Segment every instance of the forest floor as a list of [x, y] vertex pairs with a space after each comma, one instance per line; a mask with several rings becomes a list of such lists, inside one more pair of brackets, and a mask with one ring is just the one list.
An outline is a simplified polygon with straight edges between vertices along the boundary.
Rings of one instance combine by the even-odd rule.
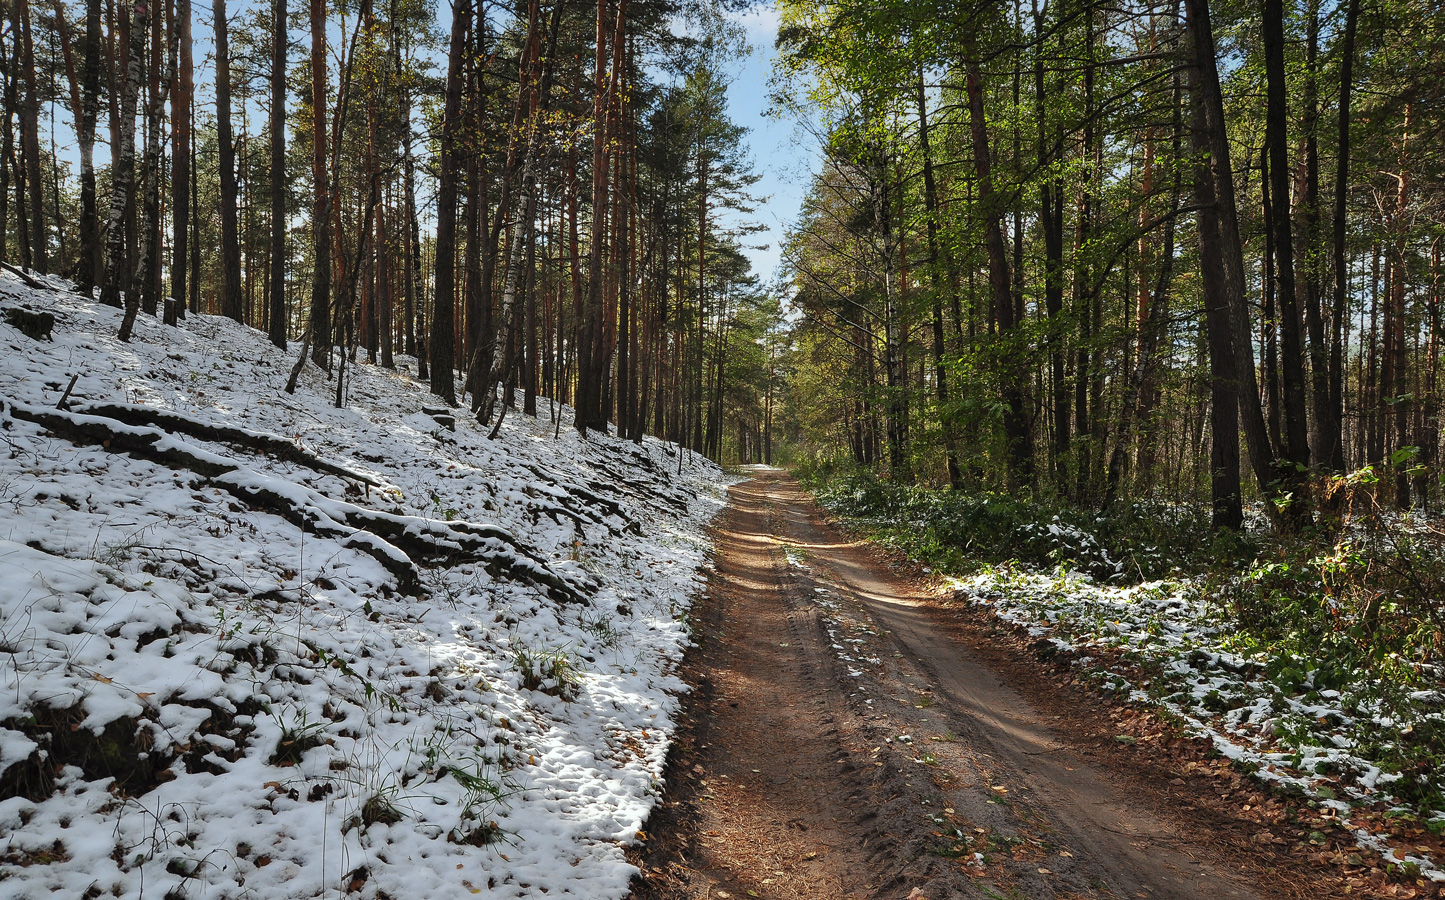
[[730, 507], [715, 526], [716, 565], [708, 598], [694, 611], [698, 640], [684, 673], [695, 688], [671, 757], [668, 798], [653, 812], [646, 849], [632, 852], [645, 877], [633, 889], [637, 900], [668, 898], [1125, 898], [1432, 897], [1439, 886], [1389, 877], [1382, 867], [1354, 852], [1354, 838], [1293, 799], [1273, 793], [1213, 754], [1211, 743], [1167, 727], [1153, 712], [1103, 696], [1068, 672], [1068, 661], [1042, 659], [1034, 637], [957, 598], [932, 578], [830, 524], [793, 478], [777, 470], [759, 470], [753, 480], [731, 488]]

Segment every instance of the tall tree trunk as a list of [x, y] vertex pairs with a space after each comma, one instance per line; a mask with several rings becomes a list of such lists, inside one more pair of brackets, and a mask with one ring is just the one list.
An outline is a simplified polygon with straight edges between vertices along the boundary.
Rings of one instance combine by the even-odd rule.
[[[1396, 188], [1390, 224], [1395, 233], [1394, 245], [1389, 255], [1389, 285], [1384, 321], [1384, 352], [1380, 409], [1385, 422], [1394, 419], [1394, 446], [1397, 451], [1409, 445], [1408, 422], [1413, 403], [1408, 390], [1405, 331], [1406, 293], [1411, 251], [1409, 241], [1409, 207], [1411, 202], [1412, 166], [1410, 142], [1414, 111], [1413, 102], [1406, 101], [1399, 154], [1399, 171], [1395, 174]], [[1410, 488], [1406, 466], [1395, 466], [1395, 505], [1404, 510], [1410, 506]]]
[[330, 183], [327, 160], [327, 73], [326, 0], [309, 0], [311, 85], [312, 93], [312, 176], [313, 197], [311, 221], [314, 264], [309, 321], [312, 360], [320, 367], [329, 369], [332, 344], [331, 298], [332, 258]]
[[431, 392], [450, 406], [456, 405], [454, 369], [456, 229], [457, 207], [457, 168], [462, 149], [460, 139], [462, 92], [468, 29], [473, 15], [471, 0], [460, 0], [454, 7], [448, 59], [448, 70], [445, 92], [437, 198], [436, 256], [434, 277], [435, 295], [430, 342]]
[[[483, 187], [482, 171], [483, 165], [479, 153], [468, 154], [465, 166], [465, 202], [461, 213], [465, 228], [466, 244], [462, 260], [464, 327], [464, 359], [474, 359], [482, 348], [487, 346], [490, 338], [490, 293], [488, 289], [492, 271], [483, 271], [482, 259], [483, 229], [489, 226], [482, 221], [487, 217], [489, 200]], [[469, 365], [463, 392], [477, 391], [475, 367]], [[480, 134], [480, 115], [469, 116], [469, 134]], [[507, 218], [503, 213], [498, 220]]]
[[[361, 22], [364, 35], [364, 51], [366, 78], [364, 86], [367, 135], [362, 164], [369, 183], [380, 182], [381, 176], [378, 159], [378, 95], [383, 91], [381, 54], [377, 46], [377, 27], [372, 0], [363, 0], [361, 7]], [[384, 220], [384, 201], [378, 198], [373, 223], [376, 232], [371, 236], [371, 250], [358, 258], [358, 264], [364, 267], [362, 299], [362, 328], [368, 363], [377, 365], [380, 346], [380, 326], [381, 257], [385, 250], [381, 237]]]
[[1323, 256], [1319, 194], [1318, 101], [1319, 0], [1308, 0], [1306, 74], [1303, 127], [1305, 140], [1303, 174], [1300, 195], [1300, 291], [1304, 310], [1309, 353], [1311, 415], [1309, 425], [1310, 456], [1314, 465], [1328, 467], [1332, 448], [1331, 432], [1337, 428], [1329, 398], [1329, 348], [1326, 341], [1322, 304], [1321, 275]]
[[[919, 119], [920, 148], [922, 152], [927, 222], [927, 265], [932, 296], [932, 349], [934, 361], [936, 394], [945, 449], [946, 466], [950, 487], [956, 490], [963, 486], [961, 470], [958, 463], [954, 428], [950, 411], [947, 369], [944, 359], [945, 349], [943, 314], [943, 295], [952, 290], [952, 280], [941, 269], [938, 203], [923, 71], [920, 66], [917, 81], [917, 103]], [[767, 420], [764, 432], [764, 459], [771, 466], [772, 371], [770, 343], [769, 381], [765, 416]]]
[[[1239, 408], [1239, 420], [1256, 480], [1264, 493], [1277, 496], [1275, 460], [1264, 423], [1252, 354], [1239, 350], [1250, 346], [1251, 332], [1245, 297], [1244, 265], [1234, 193], [1232, 166], [1208, 0], [1186, 0], [1188, 30], [1194, 56], [1192, 98], [1195, 109], [1194, 148], [1210, 169], [1209, 186], [1202, 184], [1202, 171], [1196, 174], [1196, 185], [1208, 198], [1201, 197], [1200, 226], [1201, 254], [1208, 253], [1211, 261], [1201, 263], [1206, 290], [1218, 292], [1210, 304], [1227, 307], [1232, 361]], [[1266, 510], [1273, 514], [1277, 507], [1266, 503]]]
[[[1372, 247], [1370, 315], [1367, 348], [1365, 394], [1362, 406], [1366, 423], [1366, 463], [1370, 465], [1384, 465], [1384, 432], [1380, 396], [1388, 396], [1388, 389], [1382, 385], [1381, 345], [1379, 323], [1383, 248], [1378, 240]], [[1388, 282], [1388, 267], [1384, 268]]]
[[217, 122], [220, 192], [221, 245], [221, 314], [238, 322], [246, 321], [241, 279], [241, 260], [238, 230], [238, 195], [235, 168], [235, 154], [231, 123], [231, 81], [226, 0], [213, 0], [215, 39]]
[[[0, 71], [0, 86], [3, 90], [3, 95], [0, 99], [0, 260], [9, 261], [8, 248], [8, 229], [12, 164], [15, 150], [14, 145], [13, 120], [18, 100], [19, 62], [18, 37], [13, 35], [7, 50], [3, 15], [0, 15], [0, 63], [4, 64]], [[16, 230], [23, 234], [25, 229], [20, 227]]]
[[419, 356], [416, 345], [416, 303], [418, 298], [413, 283], [413, 273], [417, 264], [410, 236], [410, 226], [414, 217], [414, 163], [412, 157], [411, 92], [410, 77], [406, 74], [400, 41], [400, 28], [396, 27], [397, 17], [396, 2], [392, 0], [390, 37], [394, 71], [398, 78], [398, 118], [402, 132], [401, 136], [403, 151], [402, 165], [403, 175], [402, 221], [398, 226], [403, 247], [402, 262], [403, 354]]
[[[121, 103], [117, 98], [124, 92], [125, 74], [129, 68], [131, 16], [121, 14], [118, 20], [119, 36], [117, 42], [116, 62], [112, 68], [110, 84], [111, 104], [114, 123], [112, 130], [112, 141], [118, 140]], [[137, 221], [137, 195], [138, 191], [137, 174], [133, 170], [131, 186], [124, 215], [125, 255], [125, 269], [128, 279], [136, 254], [138, 234]], [[109, 0], [114, 6], [124, 0]], [[141, 103], [138, 95], [137, 108]]]
[[404, 354], [421, 357], [416, 341], [419, 329], [417, 303], [420, 297], [415, 285], [415, 274], [417, 270], [417, 250], [411, 238], [411, 227], [415, 222], [414, 164], [411, 156], [410, 111], [408, 103], [403, 120], [408, 131], [404, 139], [403, 162], [403, 212], [405, 219], [402, 225], [404, 252], [403, 258]]
[[889, 478], [900, 483], [912, 483], [912, 476], [908, 465], [906, 439], [907, 416], [906, 397], [906, 365], [903, 359], [904, 327], [901, 321], [902, 308], [893, 222], [893, 195], [889, 159], [885, 149], [881, 146], [876, 149], [877, 186], [874, 191], [874, 218], [883, 247], [884, 343], [888, 455], [889, 453]]
[[[483, 239], [490, 199], [487, 195], [483, 177], [484, 161], [482, 147], [476, 147], [474, 152], [468, 154], [465, 164], [464, 204], [461, 214], [465, 229], [465, 248], [462, 261], [463, 291], [462, 360], [469, 360], [462, 393], [473, 392], [473, 407], [476, 403], [479, 353], [490, 339], [490, 287], [492, 271], [482, 266]], [[465, 76], [470, 96], [464, 115], [464, 129], [469, 141], [478, 141], [486, 127], [487, 113], [483, 58], [486, 50], [482, 35], [485, 25], [483, 20], [471, 36], [471, 44]], [[525, 59], [519, 62], [518, 72], [528, 71]], [[514, 145], [519, 139], [514, 128], [510, 138]], [[498, 219], [499, 226], [507, 217], [504, 208]], [[532, 52], [529, 43], [523, 53]], [[502, 178], [505, 184], [511, 172]]]
[[537, 198], [536, 169], [540, 162], [542, 121], [550, 104], [550, 85], [554, 70], [553, 61], [563, 5], [559, 0], [554, 5], [542, 55], [538, 56], [537, 45], [540, 40], [539, 2], [531, 0], [527, 41], [534, 47], [529, 56], [533, 66], [528, 75], [535, 98], [525, 91], [518, 98], [518, 107], [531, 109], [526, 119], [520, 177], [520, 218], [508, 250], [495, 344], [489, 371], [485, 380], [478, 385], [479, 419], [485, 423], [491, 420], [496, 386], [507, 382], [509, 373], [508, 345], [512, 343], [517, 321], [518, 290], [525, 287], [522, 278], [535, 236]]
[[94, 162], [94, 150], [101, 89], [101, 56], [103, 49], [100, 0], [86, 0], [86, 21], [82, 69], [82, 109], [77, 131], [80, 157], [80, 192], [81, 196], [80, 253], [75, 279], [78, 288], [88, 297], [101, 282], [103, 258]]
[[603, 387], [597, 375], [607, 372], [606, 360], [602, 360], [604, 288], [603, 279], [603, 260], [608, 189], [608, 136], [607, 27], [608, 0], [597, 0], [594, 72], [592, 218], [585, 317], [579, 342], [579, 360], [577, 394], [574, 423], [578, 431], [584, 433], [588, 429], [606, 431], [607, 421], [602, 406]]
[[158, 313], [162, 271], [160, 247], [162, 240], [160, 169], [162, 119], [170, 81], [161, 85], [161, 63], [166, 58], [162, 50], [162, 35], [166, 32], [165, 8], [163, 4], [161, 15], [153, 16], [150, 36], [150, 51], [148, 63], [145, 150], [140, 175], [142, 221], [133, 281], [141, 300], [141, 308], [147, 315], [154, 316]]
[[288, 314], [285, 292], [286, 274], [286, 155], [285, 150], [287, 31], [287, 0], [273, 0], [273, 22], [271, 72], [270, 148], [270, 260], [268, 290], [268, 337], [272, 344], [284, 350], [287, 344]]
[[[1063, 316], [1063, 183], [1058, 177], [1044, 177], [1040, 186], [1040, 215], [1045, 249], [1044, 278], [1045, 311], [1048, 321], [1046, 340], [1049, 348], [1050, 392], [1052, 400], [1051, 447], [1055, 481], [1061, 488], [1065, 484], [1070, 443], [1070, 395], [1066, 372], [1064, 337], [1066, 325]], [[1039, 126], [1037, 157], [1040, 171], [1062, 156], [1061, 132], [1055, 125], [1053, 140], [1049, 138], [1050, 124], [1046, 109], [1047, 105], [1043, 43], [1044, 21], [1035, 0], [1033, 6], [1034, 32], [1039, 42], [1035, 49], [1034, 68], [1035, 90], [1035, 111]]]
[[523, 391], [524, 395], [523, 414], [536, 417], [537, 379], [537, 299], [536, 270], [536, 242], [534, 238], [526, 249], [527, 257], [524, 263], [526, 278], [524, 293], [524, 309], [521, 344], [523, 359]]
[[1283, 405], [1279, 372], [1279, 317], [1276, 304], [1277, 288], [1275, 276], [1274, 234], [1269, 225], [1272, 221], [1272, 192], [1269, 173], [1268, 149], [1266, 145], [1261, 160], [1261, 194], [1265, 226], [1264, 235], [1264, 251], [1261, 257], [1261, 344], [1260, 353], [1263, 369], [1266, 422], [1271, 445], [1277, 455], [1284, 444], [1282, 420]]
[[1269, 226], [1272, 234], [1275, 260], [1276, 297], [1280, 314], [1281, 372], [1283, 391], [1284, 433], [1282, 457], [1294, 470], [1280, 472], [1300, 503], [1307, 483], [1301, 475], [1310, 462], [1306, 411], [1307, 405], [1304, 366], [1303, 326], [1295, 280], [1290, 196], [1287, 89], [1284, 56], [1283, 0], [1264, 0], [1262, 30], [1267, 86], [1266, 143], [1269, 163], [1272, 204]]
[[[979, 62], [970, 53], [966, 63], [966, 84], [973, 155], [978, 187], [977, 204], [985, 211], [985, 240], [993, 305], [999, 325], [1000, 340], [1006, 342], [1019, 339], [1015, 333], [1014, 309], [1008, 260], [993, 186]], [[1033, 483], [1032, 436], [1024, 401], [1024, 385], [1027, 377], [1020, 348], [1006, 347], [1001, 375], [1004, 421], [1005, 451], [1010, 489], [1016, 491], [1031, 488]]]
[[194, 99], [194, 73], [191, 0], [176, 0], [177, 49], [179, 56], [172, 98], [172, 119], [173, 135], [171, 191], [172, 195], [172, 211], [171, 305], [168, 312], [173, 319], [184, 318], [187, 300], [187, 272], [189, 263], [191, 203], [191, 110]]
[[[149, 24], [149, 0], [135, 0], [131, 12], [134, 18], [130, 23], [128, 57], [120, 105], [119, 133], [113, 149], [114, 159], [111, 169], [111, 205], [106, 234], [106, 267], [101, 296], [102, 303], [117, 307], [121, 306], [122, 286], [127, 287], [125, 215], [131, 196], [135, 165], [135, 112], [139, 94], [147, 28]], [[127, 296], [127, 303], [138, 302], [138, 297], [133, 301]]]
[[20, 48], [20, 65], [19, 74], [25, 88], [20, 108], [20, 129], [21, 151], [28, 195], [28, 220], [22, 222], [21, 226], [28, 226], [32, 268], [43, 273], [48, 271], [47, 244], [43, 198], [44, 194], [40, 163], [39, 124], [40, 97], [34, 57], [31, 15], [28, 0], [14, 0], [13, 14], [17, 38]]
[[1349, 186], [1351, 106], [1355, 36], [1361, 0], [1348, 0], [1340, 56], [1337, 164], [1332, 224], [1333, 278], [1333, 307], [1331, 317], [1332, 334], [1329, 365], [1329, 395], [1330, 419], [1322, 428], [1326, 433], [1330, 450], [1324, 460], [1331, 471], [1341, 472], [1346, 468], [1343, 442], [1345, 322], [1347, 315], [1348, 291], [1348, 270], [1346, 258], [1347, 222], [1347, 206]]
[[[191, 221], [189, 247], [188, 308], [193, 313], [200, 313], [200, 277], [201, 267], [199, 203], [194, 201], [199, 197], [196, 143], [193, 139], [190, 144], [190, 160], [189, 164], [190, 180], [189, 194], [192, 199], [190, 206]], [[194, 92], [192, 92], [192, 102], [190, 106], [188, 128], [191, 135], [195, 135], [196, 131]]]
[[389, 243], [386, 214], [387, 204], [383, 198], [376, 208], [377, 311], [380, 366], [390, 369], [395, 369], [394, 350], [394, 304], [391, 271], [391, 249]]
[[1194, 175], [1195, 198], [1199, 208], [1198, 217], [1210, 378], [1211, 442], [1210, 467], [1212, 527], [1239, 530], [1243, 521], [1239, 449], [1239, 422], [1238, 349], [1232, 329], [1229, 291], [1232, 287], [1225, 276], [1224, 244], [1220, 236], [1218, 185], [1217, 174], [1210, 165], [1207, 102], [1198, 72], [1202, 63], [1195, 70], [1191, 91], [1193, 114], [1192, 142], [1197, 158]]
[[1093, 188], [1096, 175], [1094, 117], [1095, 44], [1096, 36], [1093, 9], [1090, 5], [1085, 17], [1087, 59], [1084, 66], [1083, 83], [1084, 122], [1081, 137], [1081, 154], [1086, 172], [1080, 179], [1074, 255], [1073, 312], [1078, 333], [1075, 368], [1074, 401], [1075, 435], [1079, 438], [1074, 451], [1075, 474], [1074, 497], [1081, 501], [1088, 499], [1091, 486], [1093, 442], [1089, 437], [1092, 430], [1090, 416], [1100, 414], [1090, 409], [1092, 370], [1098, 363], [1094, 358], [1093, 295], [1096, 291], [1092, 264]]
[[[585, 297], [583, 289], [579, 230], [580, 208], [580, 186], [577, 173], [579, 160], [575, 145], [570, 145], [567, 151], [566, 199], [568, 231], [569, 278], [572, 296], [572, 361], [575, 372], [582, 373], [582, 340], [585, 333], [583, 322], [585, 315]], [[575, 410], [580, 407], [581, 384], [579, 379], [573, 393], [575, 422]], [[564, 390], [559, 391], [559, 402], [566, 402], [566, 379], [563, 378]]]
[[[146, 194], [142, 207], [143, 211], [139, 242], [129, 289], [126, 296], [125, 313], [118, 335], [120, 340], [129, 341], [137, 313], [143, 300], [147, 314], [156, 314], [160, 274], [160, 241], [161, 235], [159, 186], [160, 128], [161, 114], [167, 100], [169, 84], [175, 79], [172, 71], [163, 83], [156, 65], [162, 56], [159, 39], [162, 23], [158, 20], [153, 23], [151, 58], [151, 90], [146, 116], [148, 131], [142, 171]], [[167, 55], [174, 62], [175, 53]], [[172, 29], [172, 41], [176, 38]]]
[[[76, 69], [73, 46], [75, 42], [67, 16], [67, 10], [62, 0], [52, 0], [54, 8], [53, 21], [60, 50], [69, 93], [70, 104], [77, 136], [82, 128], [84, 115], [79, 76]], [[50, 132], [51, 140], [50, 144], [52, 201], [55, 217], [59, 258], [63, 260], [68, 258], [60, 192], [61, 173], [57, 154], [54, 123], [57, 118], [52, 112]], [[80, 273], [76, 272], [74, 279], [79, 287]]]

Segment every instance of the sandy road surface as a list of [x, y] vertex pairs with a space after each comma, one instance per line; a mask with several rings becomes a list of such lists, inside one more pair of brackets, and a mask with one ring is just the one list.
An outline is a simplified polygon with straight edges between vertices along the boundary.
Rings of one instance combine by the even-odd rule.
[[1064, 743], [1041, 712], [995, 675], [955, 634], [951, 620], [884, 565], [874, 552], [827, 525], [797, 483], [781, 472], [765, 472], [732, 489], [731, 505], [717, 529], [717, 569], [699, 625], [702, 649], [692, 662], [698, 691], [670, 797], [650, 825], [655, 845], [640, 861], [647, 876], [635, 891], [638, 898], [1078, 898], [1085, 897], [1231, 900], [1264, 896], [1249, 878], [1208, 857], [1209, 842], [1195, 839], [1201, 823], [1168, 819]]

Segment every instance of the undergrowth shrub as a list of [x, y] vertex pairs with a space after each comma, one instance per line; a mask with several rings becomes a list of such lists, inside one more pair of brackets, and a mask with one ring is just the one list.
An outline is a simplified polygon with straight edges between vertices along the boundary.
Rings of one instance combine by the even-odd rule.
[[1438, 682], [1440, 661], [1445, 657], [1445, 531], [1434, 519], [1386, 509], [1378, 500], [1373, 470], [1368, 469], [1320, 483], [1327, 513], [1320, 516], [1321, 525], [1300, 535], [1272, 540], [1246, 570], [1219, 578], [1218, 595], [1246, 631], [1276, 651], [1314, 657], [1320, 662], [1313, 680], [1323, 687], [1332, 687], [1365, 668], [1402, 682]]
[[582, 672], [578, 664], [565, 649], [534, 649], [523, 645], [513, 649], [513, 662], [520, 674], [522, 687], [555, 696], [569, 702], [576, 699], [581, 692], [582, 682]]
[[1389, 786], [1396, 798], [1423, 808], [1445, 808], [1445, 796], [1429, 774], [1445, 765], [1445, 576], [1445, 531], [1435, 518], [1390, 510], [1380, 502], [1376, 472], [1368, 467], [1347, 476], [1320, 481], [1315, 494], [1323, 499], [1319, 526], [1299, 535], [1274, 540], [1262, 550], [1256, 562], [1241, 573], [1213, 575], [1217, 595], [1239, 627], [1233, 639], [1242, 650], [1268, 657], [1274, 680], [1290, 682], [1309, 697], [1324, 691], [1344, 691], [1352, 714], [1362, 718], [1360, 755], [1400, 778]]
[[1194, 507], [1146, 501], [1118, 505], [1102, 512], [1042, 500], [1024, 499], [1004, 494], [964, 492], [902, 485], [857, 470], [832, 474], [820, 470], [805, 474], [806, 481], [824, 506], [920, 561], [946, 572], [966, 572], [980, 565], [1013, 561], [1051, 568], [1061, 566], [1086, 572], [1104, 582], [1133, 584], [1190, 569], [1220, 558], [1248, 558], [1249, 541], [1218, 539]]

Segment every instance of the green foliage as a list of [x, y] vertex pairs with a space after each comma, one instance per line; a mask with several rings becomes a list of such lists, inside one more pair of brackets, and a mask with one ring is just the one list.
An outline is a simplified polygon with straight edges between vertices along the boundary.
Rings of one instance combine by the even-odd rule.
[[581, 689], [581, 669], [565, 649], [547, 649], [537, 650], [521, 645], [513, 651], [513, 662], [521, 676], [521, 686], [527, 689], [538, 691], [569, 701], [576, 699]]
[[1084, 571], [1103, 581], [1131, 583], [1165, 577], [1182, 566], [1187, 570], [1246, 561], [1252, 546], [1245, 540], [1218, 537], [1209, 529], [1207, 518], [1186, 507], [1141, 502], [1120, 505], [1104, 513], [990, 492], [967, 492], [902, 485], [858, 469], [845, 470], [823, 463], [805, 467], [801, 474], [826, 506], [915, 558], [944, 572], [967, 572], [981, 565], [1015, 561], [1049, 568], [1062, 567]]
[[[1234, 640], [1240, 649], [1264, 657], [1268, 676], [1285, 690], [1342, 691], [1350, 707], [1369, 721], [1358, 754], [1400, 777], [1388, 788], [1400, 800], [1427, 810], [1445, 805], [1439, 786], [1425, 776], [1445, 762], [1445, 718], [1428, 702], [1439, 685], [1445, 659], [1445, 612], [1438, 599], [1445, 595], [1445, 535], [1432, 523], [1382, 508], [1377, 495], [1379, 479], [1372, 468], [1320, 483], [1328, 527], [1274, 543], [1244, 572], [1216, 576], [1215, 591], [1239, 627]], [[1395, 465], [1409, 467], [1415, 455], [1401, 450]]]
[[519, 786], [506, 775], [499, 760], [485, 754], [475, 747], [466, 759], [451, 762], [444, 766], [444, 771], [460, 784], [466, 792], [462, 802], [462, 814], [460, 823], [449, 835], [450, 841], [477, 846], [485, 846], [503, 840], [505, 832], [493, 817], [501, 810], [507, 809], [508, 799], [519, 790]]
[[305, 708], [301, 708], [292, 720], [281, 723], [281, 734], [269, 762], [272, 765], [291, 766], [298, 765], [306, 752], [322, 745], [325, 735], [323, 721], [311, 721]]

